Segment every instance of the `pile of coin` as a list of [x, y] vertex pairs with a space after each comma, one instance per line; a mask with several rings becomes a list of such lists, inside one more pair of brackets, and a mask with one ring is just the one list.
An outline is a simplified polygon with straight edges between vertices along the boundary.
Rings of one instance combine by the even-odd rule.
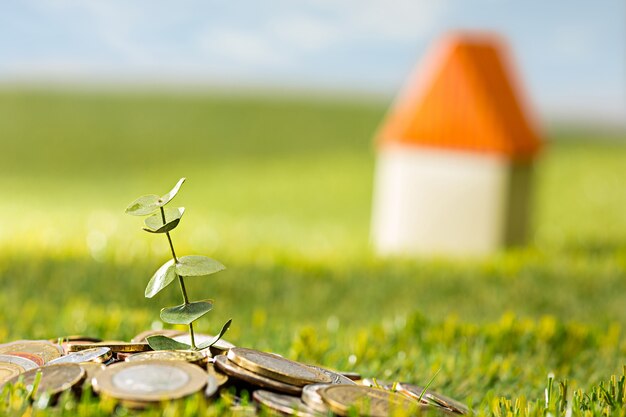
[[[168, 401], [180, 399], [200, 392], [208, 399], [222, 399], [233, 407], [244, 407], [250, 414], [265, 408], [284, 415], [311, 416], [334, 414], [340, 416], [356, 415], [387, 416], [399, 409], [408, 414], [413, 414], [422, 409], [438, 410], [450, 414], [465, 414], [469, 411], [463, 404], [444, 396], [408, 383], [378, 383], [354, 373], [343, 373], [287, 359], [279, 355], [241, 347], [222, 341], [210, 351], [152, 351], [144, 338], [158, 332], [144, 332], [128, 342], [107, 341], [77, 336], [63, 339], [60, 344], [49, 341], [19, 341], [0, 345], [0, 385], [22, 382], [29, 391], [38, 383], [36, 392], [31, 393], [34, 399], [45, 393], [53, 404], [60, 393], [71, 390], [77, 393], [88, 384], [98, 396], [118, 401], [121, 405], [132, 408], [142, 408]], [[166, 331], [167, 336], [185, 338], [183, 334]], [[245, 403], [246, 394], [253, 399], [254, 406]], [[197, 335], [196, 339], [211, 339], [211, 335]]]

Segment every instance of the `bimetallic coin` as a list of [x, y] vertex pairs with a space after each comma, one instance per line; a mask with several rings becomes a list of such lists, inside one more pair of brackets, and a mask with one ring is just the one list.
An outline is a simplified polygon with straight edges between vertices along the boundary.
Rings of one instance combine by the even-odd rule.
[[144, 352], [131, 355], [126, 358], [125, 361], [130, 362], [146, 360], [166, 360], [183, 361], [199, 365], [203, 364], [207, 361], [207, 357], [202, 353], [198, 351], [168, 350], [162, 350], [160, 351], [156, 351]]
[[37, 368], [28, 371], [20, 375], [14, 377], [8, 382], [16, 383], [21, 377], [28, 390], [31, 390], [38, 373], [41, 373], [41, 376], [35, 397], [37, 397], [45, 393], [51, 396], [55, 395], [72, 388], [81, 382], [85, 378], [86, 371], [77, 364], [56, 364]]
[[304, 403], [312, 409], [320, 413], [324, 414], [328, 413], [329, 410], [318, 391], [323, 388], [330, 386], [332, 384], [311, 384], [304, 387], [303, 386], [301, 398]]
[[240, 366], [251, 371], [269, 378], [289, 384], [301, 387], [308, 384], [317, 383], [331, 383], [331, 378], [327, 374], [315, 368], [308, 365], [283, 358], [277, 355], [245, 348], [234, 348], [229, 350], [227, 357], [231, 361]]
[[11, 363], [6, 362], [4, 363], [0, 363], [0, 385], [5, 383], [24, 372], [25, 372], [23, 368], [18, 365]]
[[338, 384], [355, 385], [356, 383], [352, 380], [339, 373], [321, 367], [315, 366], [310, 366], [316, 369], [327, 375], [331, 380], [330, 384]]
[[272, 410], [274, 410], [286, 415], [289, 415], [305, 417], [315, 417], [316, 413], [314, 409], [309, 408], [300, 398], [288, 395], [275, 393], [264, 390], [257, 390], [253, 392], [253, 399], [257, 402], [267, 407]]
[[112, 354], [110, 348], [106, 347], [101, 347], [99, 348], [95, 348], [83, 350], [78, 352], [74, 352], [67, 355], [53, 360], [49, 362], [49, 364], [68, 363], [98, 362], [100, 363], [105, 362], [112, 358]]
[[[426, 389], [422, 398], [422, 401], [427, 400], [428, 404], [433, 404], [440, 407], [448, 409], [453, 412], [459, 414], [466, 414], [470, 412], [468, 408], [465, 404], [446, 396]], [[398, 392], [403, 393], [412, 398], [419, 399], [425, 388], [416, 385], [405, 383], [398, 383], [397, 386]]]
[[0, 357], [0, 363], [10, 363], [21, 367], [25, 371], [26, 371], [40, 367], [34, 361], [19, 356], [15, 356], [7, 354], [2, 354]]
[[418, 403], [409, 399], [402, 395], [396, 393], [375, 388], [353, 385], [343, 385], [339, 384], [326, 387], [319, 390], [319, 394], [330, 409], [334, 413], [341, 416], [345, 416], [349, 415], [352, 408], [359, 414], [374, 417], [387, 417], [399, 409], [405, 410], [409, 414], [413, 414], [420, 407]]
[[297, 386], [288, 384], [268, 378], [259, 374], [250, 371], [237, 365], [229, 360], [225, 355], [219, 355], [214, 358], [214, 365], [216, 369], [228, 375], [234, 379], [240, 380], [258, 387], [266, 388], [276, 391], [293, 395], [300, 395], [302, 391], [302, 388]]
[[181, 361], [167, 361], [151, 360], [149, 361], [123, 362], [111, 365], [95, 376], [93, 380], [94, 390], [102, 395], [116, 399], [142, 403], [169, 400], [182, 398], [201, 390], [207, 384], [207, 375], [200, 367]]
[[146, 343], [137, 343], [115, 342], [99, 342], [101, 343], [79, 344], [69, 344], [70, 352], [76, 352], [85, 350], [89, 349], [105, 347], [109, 348], [113, 353], [136, 353], [141, 352], [152, 351], [152, 348]]
[[32, 361], [38, 365], [36, 366], [42, 366], [46, 363], [45, 362], [43, 357], [37, 354], [25, 352], [15, 352], [11, 351], [13, 352], [8, 352], [5, 354], [13, 356], [18, 356]]
[[22, 340], [0, 345], [0, 354], [5, 354], [9, 352], [24, 352], [34, 354], [42, 357], [45, 363], [57, 358], [63, 354], [63, 349], [59, 346], [46, 341], [38, 340]]

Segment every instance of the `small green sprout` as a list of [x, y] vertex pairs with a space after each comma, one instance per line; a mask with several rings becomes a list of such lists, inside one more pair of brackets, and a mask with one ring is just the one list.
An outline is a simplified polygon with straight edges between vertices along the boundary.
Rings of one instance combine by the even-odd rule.
[[185, 211], [184, 207], [172, 208], [164, 208], [177, 194], [186, 178], [181, 178], [171, 191], [162, 196], [154, 195], [146, 195], [138, 198], [126, 208], [126, 213], [135, 216], [148, 216], [144, 222], [146, 232], [157, 234], [165, 234], [171, 250], [172, 258], [158, 269], [151, 278], [145, 290], [145, 297], [151, 298], [177, 279], [179, 283], [183, 300], [183, 304], [176, 306], [163, 308], [160, 313], [161, 320], [170, 324], [181, 324], [189, 326], [191, 345], [179, 342], [171, 338], [160, 335], [148, 337], [147, 341], [154, 350], [200, 350], [209, 348], [217, 342], [229, 328], [231, 320], [226, 322], [219, 333], [213, 340], [197, 345], [195, 341], [193, 323], [212, 309], [213, 300], [205, 300], [190, 302], [186, 291], [184, 277], [205, 276], [213, 274], [226, 269], [221, 263], [208, 257], [196, 255], [177, 257], [171, 238], [170, 232], [177, 227]]

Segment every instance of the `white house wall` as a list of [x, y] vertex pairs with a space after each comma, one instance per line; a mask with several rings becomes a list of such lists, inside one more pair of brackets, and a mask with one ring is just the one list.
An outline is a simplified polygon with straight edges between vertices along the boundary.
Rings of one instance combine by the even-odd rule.
[[376, 168], [372, 225], [372, 239], [375, 250], [380, 254], [469, 255], [480, 255], [490, 253], [502, 246], [505, 233], [510, 163], [502, 157], [466, 152], [441, 150], [408, 146], [394, 145], [385, 147], [379, 151]]

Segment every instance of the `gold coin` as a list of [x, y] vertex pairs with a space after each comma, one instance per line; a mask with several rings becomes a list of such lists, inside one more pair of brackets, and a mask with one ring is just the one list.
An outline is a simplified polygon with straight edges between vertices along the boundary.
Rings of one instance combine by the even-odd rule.
[[93, 379], [94, 390], [102, 395], [120, 400], [139, 403], [154, 402], [177, 399], [190, 395], [201, 390], [207, 384], [207, 375], [200, 367], [184, 362], [178, 361], [145, 360], [147, 361], [124, 362], [111, 365], [96, 375]]
[[[447, 396], [428, 390], [424, 391], [424, 388], [416, 385], [405, 383], [397, 383], [397, 391], [417, 400], [422, 395], [422, 400], [439, 407], [445, 408], [457, 414], [465, 414], [469, 413], [468, 407], [464, 404]], [[421, 392], [424, 392], [423, 396]]]
[[353, 385], [344, 385], [338, 384], [323, 388], [318, 391], [323, 400], [328, 406], [333, 413], [342, 416], [347, 416], [353, 408], [359, 415], [367, 415], [373, 417], [387, 417], [399, 409], [407, 411], [412, 415], [419, 407], [418, 403], [409, 399], [402, 395], [396, 393], [375, 388]]
[[72, 388], [81, 382], [85, 378], [86, 371], [77, 364], [58, 364], [41, 367], [27, 371], [20, 375], [14, 377], [8, 382], [15, 383], [21, 378], [28, 389], [31, 390], [38, 373], [41, 373], [41, 378], [35, 395], [39, 396], [45, 393], [51, 396], [55, 395]]
[[253, 392], [253, 399], [257, 402], [269, 408], [269, 409], [277, 411], [282, 414], [305, 417], [313, 417], [317, 416], [316, 411], [308, 407], [300, 398], [288, 395], [275, 393], [264, 390], [257, 390]]
[[62, 356], [49, 362], [49, 364], [68, 363], [98, 362], [102, 363], [107, 361], [112, 358], [112, 354], [110, 348], [106, 347], [101, 347], [97, 348], [87, 349], [78, 352], [74, 352], [64, 356]]
[[34, 354], [42, 357], [45, 364], [59, 357], [63, 354], [63, 349], [59, 346], [43, 340], [22, 340], [0, 345], [0, 354], [5, 354], [9, 352], [22, 352]]
[[172, 350], [161, 350], [159, 351], [153, 351], [138, 353], [128, 356], [124, 361], [130, 362], [148, 360], [163, 360], [184, 361], [199, 365], [205, 363], [208, 359], [206, 355], [198, 351]]
[[302, 391], [302, 388], [294, 385], [284, 383], [261, 375], [250, 371], [237, 365], [229, 360], [225, 355], [219, 355], [214, 358], [214, 364], [217, 370], [223, 372], [233, 378], [250, 384], [257, 387], [265, 388], [284, 393], [295, 395], [300, 395]]
[[146, 343], [137, 343], [115, 342], [98, 342], [100, 343], [78, 344], [69, 344], [69, 352], [76, 352], [88, 349], [98, 348], [105, 347], [109, 348], [113, 353], [136, 353], [141, 352], [152, 351], [152, 348]]
[[0, 363], [0, 384], [3, 384], [8, 381], [24, 372], [24, 368], [20, 367], [20, 366], [13, 363], [3, 362], [5, 363]]
[[326, 374], [317, 369], [302, 363], [289, 360], [274, 354], [254, 350], [245, 348], [234, 348], [229, 350], [228, 355], [228, 359], [241, 367], [269, 378], [289, 384], [301, 387], [308, 384], [317, 383], [329, 383], [333, 380]]

